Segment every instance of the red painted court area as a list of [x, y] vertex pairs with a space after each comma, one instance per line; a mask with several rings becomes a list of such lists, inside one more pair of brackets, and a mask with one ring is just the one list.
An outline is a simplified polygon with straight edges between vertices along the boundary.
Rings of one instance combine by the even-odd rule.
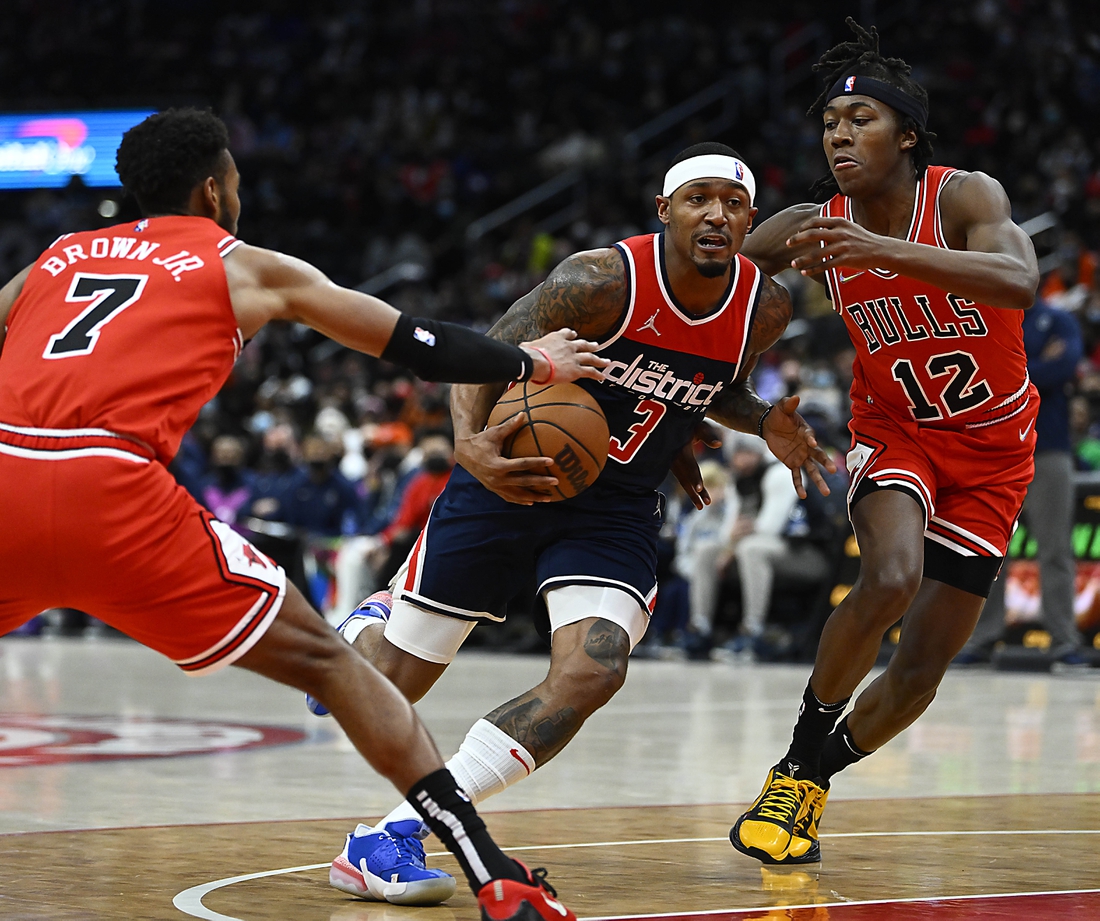
[[1027, 895], [982, 896], [923, 900], [890, 900], [844, 904], [826, 904], [765, 908], [720, 912], [669, 914], [598, 919], [598, 921], [705, 921], [1065, 921], [1069, 919], [1100, 919], [1100, 891], [1090, 890], [1079, 892], [1042, 893]]

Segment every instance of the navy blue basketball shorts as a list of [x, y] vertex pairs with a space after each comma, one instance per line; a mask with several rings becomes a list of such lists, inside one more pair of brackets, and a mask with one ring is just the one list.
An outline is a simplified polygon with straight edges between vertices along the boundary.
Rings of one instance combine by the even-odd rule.
[[384, 635], [392, 644], [430, 662], [448, 663], [477, 622], [504, 621], [509, 603], [535, 585], [535, 594], [543, 597], [549, 612], [551, 630], [592, 617], [608, 619], [626, 629], [633, 647], [644, 634], [656, 596], [657, 539], [663, 519], [662, 497], [656, 493], [637, 495], [597, 484], [579, 496], [559, 502], [524, 506], [508, 502], [486, 489], [471, 474], [456, 466], [445, 490], [435, 502], [428, 522], [394, 581], [394, 609]]

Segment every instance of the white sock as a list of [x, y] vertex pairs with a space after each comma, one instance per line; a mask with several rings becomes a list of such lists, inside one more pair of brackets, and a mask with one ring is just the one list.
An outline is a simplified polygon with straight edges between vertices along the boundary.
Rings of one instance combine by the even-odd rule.
[[[479, 719], [469, 731], [458, 751], [445, 765], [474, 805], [502, 791], [515, 782], [529, 775], [536, 767], [534, 757], [519, 743], [498, 727], [484, 719]], [[377, 828], [384, 828], [389, 823], [420, 817], [412, 805], [405, 800], [378, 823]]]

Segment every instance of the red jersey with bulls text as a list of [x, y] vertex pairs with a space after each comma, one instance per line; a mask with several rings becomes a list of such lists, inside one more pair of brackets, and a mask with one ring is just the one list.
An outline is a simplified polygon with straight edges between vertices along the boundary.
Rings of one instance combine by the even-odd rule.
[[38, 258], [9, 314], [6, 337], [0, 356], [0, 425], [10, 430], [103, 430], [136, 439], [152, 448], [162, 463], [170, 461], [203, 405], [216, 394], [228, 376], [243, 343], [230, 301], [222, 258], [240, 243], [212, 220], [193, 216], [166, 216], [63, 236]]
[[[982, 428], [1023, 413], [1031, 398], [1022, 333], [1022, 312], [976, 303], [928, 283], [877, 269], [858, 270], [842, 267], [829, 270], [825, 276], [835, 310], [843, 316], [856, 352], [851, 397], [855, 414], [861, 405], [871, 405], [900, 418], [944, 429]], [[940, 214], [940, 195], [957, 170], [931, 165], [917, 185], [908, 242], [947, 249]], [[823, 206], [822, 215], [852, 220], [851, 200], [839, 193]]]
[[610, 433], [609, 459], [595, 486], [615, 486], [633, 491], [652, 490], [661, 484], [680, 449], [689, 442], [711, 403], [738, 377], [744, 359], [761, 286], [761, 273], [751, 261], [738, 254], [733, 262], [728, 287], [713, 309], [703, 314], [691, 314], [675, 298], [666, 271], [663, 233], [632, 237], [614, 245], [624, 260], [628, 285], [627, 303], [621, 321], [600, 344], [599, 353], [612, 360], [603, 382], [577, 381], [598, 400], [607, 417]]

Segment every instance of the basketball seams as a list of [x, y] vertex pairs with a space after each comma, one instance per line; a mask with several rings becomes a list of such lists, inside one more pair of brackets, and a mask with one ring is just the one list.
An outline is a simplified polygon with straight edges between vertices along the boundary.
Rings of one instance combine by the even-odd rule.
[[596, 457], [584, 443], [577, 439], [576, 435], [565, 428], [559, 423], [554, 422], [550, 420], [536, 419], [531, 419], [527, 425], [532, 428], [532, 437], [535, 437], [534, 432], [534, 425], [540, 425], [547, 426], [560, 432], [568, 439], [569, 443], [583, 450], [592, 460], [598, 471], [602, 472], [602, 467]]
[[[502, 444], [502, 453], [513, 459], [517, 456], [561, 456], [566, 466], [560, 469], [557, 460], [547, 472], [558, 477], [559, 482], [548, 495], [556, 496], [555, 501], [571, 498], [591, 484], [590, 477], [598, 478], [606, 465], [606, 454], [600, 462], [605, 443], [609, 438], [606, 416], [595, 397], [585, 389], [573, 384], [544, 384], [534, 388], [527, 382], [501, 394], [490, 415], [489, 425], [500, 425], [508, 422], [516, 415], [523, 415], [522, 426]], [[547, 441], [554, 443], [553, 452], [548, 451]], [[563, 487], [568, 485], [574, 494], [567, 493]], [[556, 388], [569, 388], [550, 393]], [[516, 439], [524, 439], [521, 446]]]

